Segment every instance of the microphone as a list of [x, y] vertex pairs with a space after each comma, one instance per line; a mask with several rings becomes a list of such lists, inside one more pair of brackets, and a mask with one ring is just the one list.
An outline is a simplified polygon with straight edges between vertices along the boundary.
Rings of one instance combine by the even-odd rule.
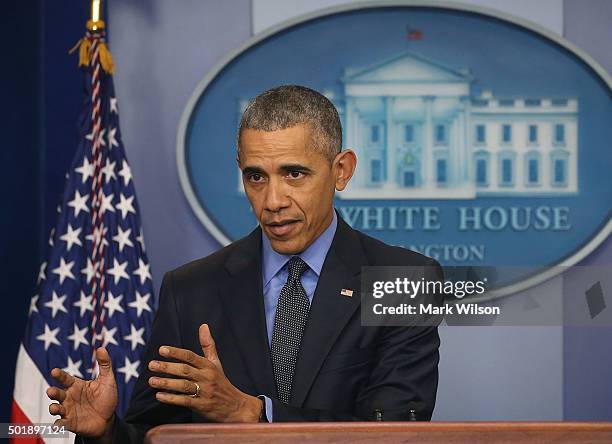
[[372, 415], [372, 420], [375, 421], [383, 421], [383, 410], [378, 408], [377, 408], [373, 410]]
[[424, 403], [422, 402], [421, 402], [412, 401], [407, 404], [407, 420], [410, 421], [419, 421], [421, 417], [421, 412], [424, 407]]

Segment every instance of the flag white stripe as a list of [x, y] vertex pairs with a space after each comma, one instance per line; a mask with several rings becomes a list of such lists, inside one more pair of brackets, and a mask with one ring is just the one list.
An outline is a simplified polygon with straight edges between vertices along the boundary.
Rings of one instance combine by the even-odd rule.
[[[44, 423], [51, 424], [58, 418], [50, 414], [48, 410], [48, 406], [51, 402], [45, 393], [49, 385], [21, 343], [19, 350], [16, 368], [15, 386], [13, 395], [14, 400], [22, 411], [32, 423]], [[74, 442], [74, 434], [70, 433], [68, 438], [56, 438], [44, 440], [51, 444], [69, 444]]]

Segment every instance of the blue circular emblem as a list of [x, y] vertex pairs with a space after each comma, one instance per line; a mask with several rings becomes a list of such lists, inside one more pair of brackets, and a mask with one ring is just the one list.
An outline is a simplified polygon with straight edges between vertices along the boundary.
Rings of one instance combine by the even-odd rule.
[[235, 158], [236, 131], [241, 114], [249, 100], [264, 90], [282, 84], [302, 84], [324, 93], [336, 106], [342, 119], [344, 146], [357, 152], [358, 166], [349, 188], [336, 196], [336, 208], [350, 225], [386, 242], [417, 250], [447, 265], [527, 267], [524, 276], [513, 276], [513, 282], [536, 283], [551, 275], [529, 276], [535, 267], [576, 264], [609, 236], [611, 230], [612, 172], [612, 82], [608, 74], [591, 59], [568, 42], [532, 24], [464, 7], [378, 5], [336, 8], [287, 23], [254, 38], [223, 61], [198, 86], [185, 110], [178, 134], [177, 158], [183, 189], [198, 218], [222, 245], [246, 235], [257, 223], [244, 193]]

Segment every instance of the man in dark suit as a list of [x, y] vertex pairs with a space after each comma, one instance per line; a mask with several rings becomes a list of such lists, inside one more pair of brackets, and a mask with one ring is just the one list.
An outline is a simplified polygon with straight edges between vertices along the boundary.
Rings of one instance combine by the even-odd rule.
[[439, 337], [436, 326], [362, 326], [360, 312], [360, 273], [363, 266], [421, 266], [425, 279], [441, 279], [441, 269], [435, 261], [412, 251], [387, 245], [350, 228], [333, 209], [334, 193], [345, 189], [357, 165], [353, 151], [343, 150], [339, 116], [330, 101], [312, 89], [296, 86], [283, 86], [265, 92], [252, 101], [242, 117], [238, 138], [237, 159], [246, 192], [260, 225], [246, 237], [205, 258], [192, 262], [166, 274], [161, 289], [159, 308], [143, 360], [148, 364], [137, 381], [128, 413], [122, 421], [113, 414], [118, 400], [109, 354], [102, 347], [96, 351], [101, 374], [95, 381], [83, 381], [55, 368], [51, 373], [65, 388], [49, 388], [49, 398], [59, 401], [50, 405], [50, 412], [61, 416], [57, 423], [87, 438], [88, 442], [141, 442], [147, 430], [157, 424], [211, 421], [227, 422], [368, 420], [378, 411], [386, 421], [409, 419], [409, 410], [419, 419], [430, 420], [436, 398]]

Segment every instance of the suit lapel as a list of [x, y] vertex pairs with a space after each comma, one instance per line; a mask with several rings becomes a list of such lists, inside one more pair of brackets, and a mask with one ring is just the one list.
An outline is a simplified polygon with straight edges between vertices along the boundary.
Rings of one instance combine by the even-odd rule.
[[[366, 259], [356, 233], [338, 216], [338, 226], [320, 275], [304, 332], [296, 369], [293, 380], [291, 404], [298, 406], [302, 405], [323, 362], [344, 327], [360, 304], [360, 278], [361, 266], [366, 264]], [[341, 295], [341, 289], [353, 289], [353, 296], [349, 297]]]
[[238, 244], [226, 263], [226, 268], [231, 276], [227, 286], [223, 291], [222, 300], [239, 347], [244, 357], [244, 361], [253, 380], [256, 390], [261, 394], [275, 395], [276, 391], [268, 343], [262, 287], [261, 242], [261, 230], [258, 228]]

